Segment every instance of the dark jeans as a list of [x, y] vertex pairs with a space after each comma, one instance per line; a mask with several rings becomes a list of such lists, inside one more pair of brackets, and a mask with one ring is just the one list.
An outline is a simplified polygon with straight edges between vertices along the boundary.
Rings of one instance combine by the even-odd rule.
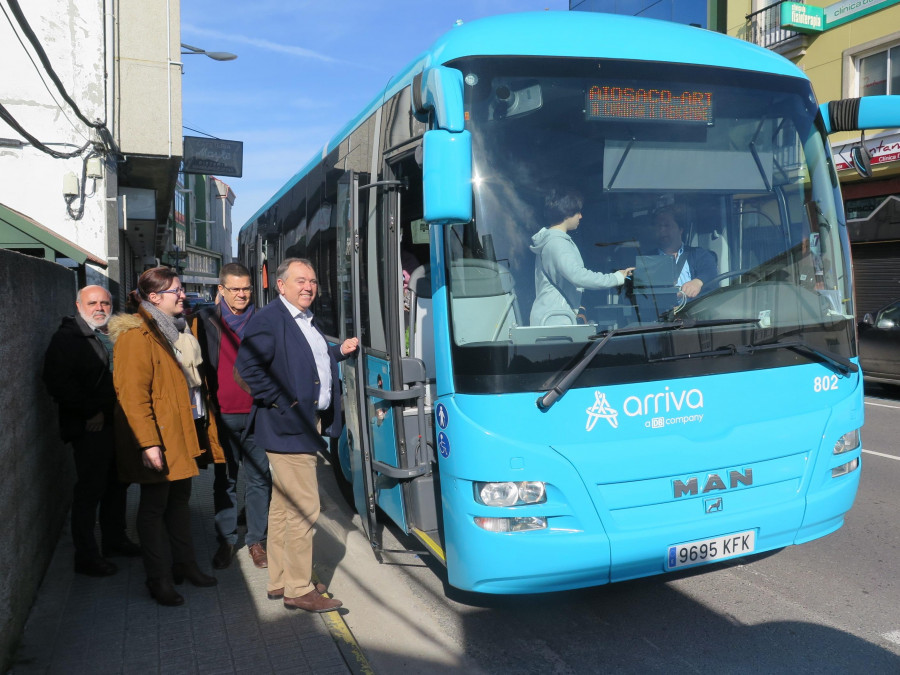
[[237, 540], [237, 529], [238, 503], [236, 487], [240, 465], [244, 467], [245, 492], [244, 497], [247, 525], [245, 543], [250, 546], [265, 540], [272, 483], [269, 462], [264, 449], [255, 445], [252, 433], [242, 442], [241, 437], [244, 432], [249, 414], [221, 414], [223, 424], [218, 427], [219, 439], [226, 457], [226, 464], [215, 464], [214, 495], [215, 521], [219, 540], [235, 544]]
[[157, 579], [171, 576], [171, 563], [191, 563], [196, 561], [192, 540], [189, 503], [191, 492], [191, 478], [180, 480], [158, 483], [142, 484], [137, 519], [137, 527], [141, 543], [147, 577]]
[[71, 526], [76, 559], [87, 560], [99, 556], [100, 552], [94, 533], [99, 511], [99, 521], [104, 545], [116, 545], [126, 536], [126, 496], [128, 484], [118, 481], [115, 459], [114, 432], [111, 426], [96, 432], [88, 432], [72, 442], [77, 481], [74, 487], [71, 511]]

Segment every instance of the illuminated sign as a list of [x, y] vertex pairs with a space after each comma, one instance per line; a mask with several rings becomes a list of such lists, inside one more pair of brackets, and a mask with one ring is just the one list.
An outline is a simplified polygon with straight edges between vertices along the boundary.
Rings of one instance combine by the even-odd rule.
[[825, 17], [825, 9], [818, 7], [792, 2], [781, 3], [781, 27], [803, 33], [815, 33], [824, 31]]
[[674, 88], [631, 87], [627, 86], [598, 84], [589, 88], [586, 97], [586, 116], [588, 120], [605, 120], [690, 123], [712, 125], [712, 108], [713, 92]]

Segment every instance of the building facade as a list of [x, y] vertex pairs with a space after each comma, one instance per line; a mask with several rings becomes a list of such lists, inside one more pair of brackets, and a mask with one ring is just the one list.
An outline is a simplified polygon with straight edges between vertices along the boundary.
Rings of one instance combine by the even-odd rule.
[[[182, 153], [180, 30], [180, 0], [86, 0], [76, 3], [66, 0], [8, 0], [10, 22], [0, 22], [0, 56], [6, 76], [0, 80], [0, 177], [3, 187], [0, 203], [86, 253], [82, 280], [108, 286], [120, 304], [144, 267], [155, 264], [168, 237], [168, 218]], [[73, 264], [62, 250], [56, 259]]]
[[[776, 51], [793, 61], [810, 77], [818, 102], [882, 94], [900, 94], [900, 0], [824, 2], [817, 0], [808, 3], [728, 0], [728, 33]], [[832, 148], [840, 179], [852, 249], [858, 315], [875, 310], [900, 296], [900, 128], [866, 132], [863, 137], [859, 132], [833, 134]], [[853, 168], [849, 149], [862, 142], [871, 154], [871, 176], [863, 177]]]
[[232, 262], [232, 209], [236, 195], [227, 184], [214, 176], [180, 174], [170, 219], [169, 236], [161, 261], [178, 270], [183, 286], [190, 292], [198, 292], [210, 299], [215, 299], [219, 275], [222, 265]]
[[638, 16], [680, 23], [724, 32], [724, 22], [720, 24], [720, 18], [724, 20], [725, 0], [658, 0], [569, 0], [570, 11], [586, 11]]

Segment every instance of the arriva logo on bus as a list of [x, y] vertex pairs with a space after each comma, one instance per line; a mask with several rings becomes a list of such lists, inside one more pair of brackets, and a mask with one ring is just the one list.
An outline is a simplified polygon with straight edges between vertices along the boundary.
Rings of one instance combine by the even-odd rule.
[[[666, 386], [663, 392], [646, 395], [642, 398], [637, 396], [629, 396], [623, 401], [622, 412], [629, 417], [647, 417], [643, 425], [648, 428], [663, 428], [667, 426], [702, 422], [703, 412], [688, 412], [692, 410], [697, 411], [703, 408], [703, 393], [698, 389], [683, 390], [677, 394]], [[605, 394], [599, 391], [594, 391], [595, 402], [587, 411], [586, 431], [591, 431], [600, 417], [606, 419], [613, 428], [618, 428], [618, 411], [609, 404]]]

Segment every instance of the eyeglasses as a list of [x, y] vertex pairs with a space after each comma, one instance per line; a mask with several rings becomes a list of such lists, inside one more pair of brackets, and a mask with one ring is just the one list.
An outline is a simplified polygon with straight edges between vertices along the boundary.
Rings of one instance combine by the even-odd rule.
[[159, 294], [163, 294], [170, 293], [177, 295], [184, 294], [187, 293], [183, 287], [179, 287], [171, 289], [156, 292]]
[[234, 294], [243, 293], [248, 294], [252, 292], [252, 286], [235, 288], [231, 288], [223, 286], [222, 288], [227, 291]]

